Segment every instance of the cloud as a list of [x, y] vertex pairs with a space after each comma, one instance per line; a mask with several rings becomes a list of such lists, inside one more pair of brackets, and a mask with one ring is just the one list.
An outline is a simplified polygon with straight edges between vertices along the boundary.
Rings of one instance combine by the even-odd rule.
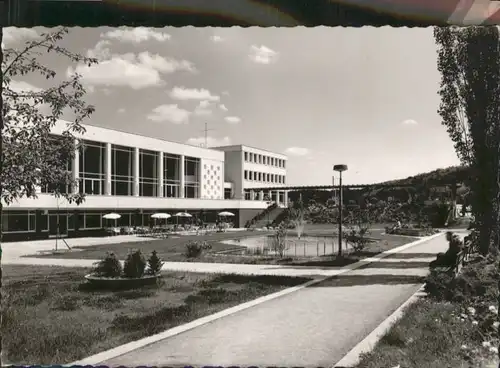
[[201, 100], [196, 108], [195, 107], [194, 113], [195, 115], [202, 116], [211, 115], [212, 113], [211, 106], [211, 102], [206, 100], [202, 100], [202, 102]]
[[224, 91], [220, 94], [225, 95], [229, 95], [229, 92], [228, 91]]
[[228, 109], [224, 104], [220, 104], [219, 107], [220, 109], [224, 111], [228, 111]]
[[241, 122], [241, 119], [239, 117], [233, 116], [227, 116], [229, 117], [225, 117], [225, 121], [232, 124], [237, 124]]
[[127, 110], [123, 109], [125, 108], [121, 108], [116, 111], [119, 113], [123, 113]]
[[[209, 137], [208, 136], [206, 140], [208, 148], [209, 147], [213, 147], [229, 145], [231, 144], [231, 140], [230, 137], [226, 136], [222, 138]], [[192, 137], [187, 140], [186, 143], [191, 145], [200, 146], [205, 146], [205, 137]]]
[[39, 38], [40, 36], [34, 29], [26, 28], [7, 27], [3, 29], [2, 47], [10, 47], [10, 45], [23, 41], [27, 41]]
[[87, 50], [87, 57], [99, 59], [97, 60], [105, 60], [111, 58], [111, 53], [109, 48], [108, 46], [112, 43], [108, 40], [100, 40], [94, 47], [94, 48]]
[[176, 124], [184, 124], [188, 123], [191, 112], [181, 108], [179, 108], [177, 104], [165, 104], [156, 107], [152, 111], [147, 117], [150, 120], [156, 122], [170, 122]]
[[269, 64], [276, 61], [278, 56], [277, 52], [263, 45], [259, 47], [252, 45], [251, 50], [249, 55], [250, 59], [256, 63], [263, 64]]
[[148, 52], [141, 52], [138, 56], [139, 62], [152, 68], [164, 73], [172, 73], [178, 71], [182, 71], [195, 72], [196, 70], [193, 64], [186, 60], [177, 60], [170, 58], [165, 58], [157, 54], [151, 54]]
[[221, 42], [224, 40], [222, 37], [216, 35], [212, 35], [210, 38], [212, 42], [216, 43]]
[[286, 154], [294, 156], [305, 156], [309, 154], [310, 153], [309, 149], [301, 147], [290, 147], [285, 150], [285, 152]]
[[142, 52], [138, 55], [130, 53], [119, 55], [111, 55], [102, 49], [100, 51], [89, 51], [90, 53], [95, 52], [100, 52], [101, 56], [107, 55], [109, 59], [102, 60], [97, 64], [90, 66], [81, 64], [74, 68], [68, 68], [67, 73], [68, 76], [76, 72], [82, 76], [82, 81], [89, 85], [122, 86], [127, 86], [137, 90], [148, 87], [161, 85], [164, 84], [161, 73], [172, 73], [176, 71], [194, 71], [194, 68], [190, 62], [184, 60], [180, 61], [172, 59], [164, 58], [159, 55], [146, 52]]
[[38, 92], [42, 91], [42, 89], [24, 81], [15, 80], [11, 80], [9, 84], [10, 89], [17, 93], [24, 92]]
[[408, 119], [406, 120], [405, 120], [401, 123], [404, 125], [418, 125], [418, 122], [412, 119]]
[[172, 37], [168, 34], [151, 28], [140, 27], [128, 28], [122, 27], [101, 34], [101, 37], [105, 38], [118, 40], [123, 42], [140, 43], [145, 41], [154, 40], [159, 42], [163, 42], [168, 40]]
[[171, 98], [179, 100], [199, 100], [216, 101], [220, 101], [220, 96], [212, 95], [210, 91], [205, 89], [193, 89], [182, 87], [174, 87], [169, 94]]

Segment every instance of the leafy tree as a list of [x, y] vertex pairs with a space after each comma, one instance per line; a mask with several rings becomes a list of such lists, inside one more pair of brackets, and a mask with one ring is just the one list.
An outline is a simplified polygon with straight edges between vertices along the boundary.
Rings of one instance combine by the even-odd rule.
[[[39, 89], [21, 90], [15, 86], [15, 78], [32, 74], [36, 74], [47, 79], [54, 79], [57, 73], [39, 60], [46, 54], [56, 54], [76, 63], [95, 64], [97, 60], [81, 56], [57, 44], [68, 31], [65, 27], [52, 32], [41, 34], [38, 39], [27, 42], [23, 49], [0, 48], [0, 77], [1, 81], [0, 94], [0, 194], [0, 242], [2, 237], [1, 215], [3, 206], [23, 197], [36, 198], [36, 186], [46, 186], [52, 194], [58, 197], [62, 196], [71, 202], [81, 203], [85, 198], [81, 195], [72, 193], [68, 188], [73, 188], [76, 184], [67, 168], [68, 163], [74, 156], [75, 133], [84, 133], [84, 128], [80, 123], [92, 114], [94, 108], [83, 101], [86, 92], [80, 81], [80, 76], [76, 74], [52, 87], [43, 90]], [[70, 112], [74, 117], [74, 121], [68, 123], [60, 139], [54, 140], [50, 133], [57, 120], [62, 117], [63, 112]], [[0, 26], [0, 42], [3, 37], [3, 30]]]
[[462, 163], [470, 169], [469, 185], [472, 191], [473, 199], [472, 211], [476, 219], [479, 232], [479, 249], [482, 254], [487, 254], [497, 219], [496, 208], [500, 208], [497, 201], [498, 191], [497, 177], [499, 157], [497, 150], [499, 129], [499, 79], [500, 75], [499, 34], [497, 27], [472, 27], [462, 28], [454, 27], [442, 28], [436, 27], [434, 33], [438, 49], [438, 69], [441, 74], [441, 86], [439, 92], [442, 101], [438, 112], [442, 118], [442, 122], [454, 144], [456, 152]]

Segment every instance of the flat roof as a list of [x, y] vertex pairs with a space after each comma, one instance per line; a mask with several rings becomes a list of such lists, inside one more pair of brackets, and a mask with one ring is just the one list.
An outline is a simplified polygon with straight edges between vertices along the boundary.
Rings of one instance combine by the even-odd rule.
[[238, 150], [243, 150], [246, 148], [248, 148], [260, 151], [267, 152], [271, 154], [278, 155], [283, 157], [287, 160], [287, 156], [283, 154], [265, 149], [260, 148], [247, 145], [239, 144], [238, 145], [218, 146], [212, 148], [214, 149], [226, 151], [227, 150], [234, 150], [234, 151]]

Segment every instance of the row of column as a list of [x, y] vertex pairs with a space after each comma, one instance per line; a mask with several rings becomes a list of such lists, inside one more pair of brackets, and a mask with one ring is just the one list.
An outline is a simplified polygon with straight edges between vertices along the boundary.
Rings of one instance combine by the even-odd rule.
[[[275, 199], [274, 201], [285, 206], [288, 206], [288, 191], [284, 190], [271, 190], [269, 191], [270, 199], [273, 200], [273, 193]], [[264, 201], [264, 191], [262, 190], [257, 192], [257, 199], [260, 201]], [[255, 194], [256, 194], [254, 190], [250, 190], [250, 199], [253, 200], [256, 198]], [[284, 195], [283, 196], [283, 201], [280, 200], [280, 194]]]
[[[106, 143], [105, 152], [105, 163], [104, 172], [105, 176], [104, 185], [104, 195], [112, 195], [112, 147], [111, 143]], [[140, 148], [135, 147], [132, 161], [133, 169], [133, 196], [140, 196]], [[158, 180], [157, 197], [164, 197], [164, 152], [158, 152], [157, 163], [157, 174]], [[179, 163], [179, 169], [180, 189], [179, 198], [185, 198], [185, 177], [184, 173], [185, 169], [185, 156], [180, 154]], [[73, 177], [77, 184], [73, 192], [78, 194], [80, 182], [78, 181], [80, 169], [79, 166], [79, 150], [77, 149], [74, 156], [72, 165], [73, 169], [72, 173]]]

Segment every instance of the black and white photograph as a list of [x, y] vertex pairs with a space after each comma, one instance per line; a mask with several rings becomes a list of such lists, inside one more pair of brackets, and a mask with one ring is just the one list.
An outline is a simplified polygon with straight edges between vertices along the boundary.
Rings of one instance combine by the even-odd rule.
[[496, 26], [408, 28], [379, 27], [251, 28], [192, 27], [2, 28], [1, 208], [2, 318], [2, 365], [49, 365], [195, 367], [199, 366], [376, 368], [459, 367], [489, 368], [498, 367], [500, 206], [500, 32]]

